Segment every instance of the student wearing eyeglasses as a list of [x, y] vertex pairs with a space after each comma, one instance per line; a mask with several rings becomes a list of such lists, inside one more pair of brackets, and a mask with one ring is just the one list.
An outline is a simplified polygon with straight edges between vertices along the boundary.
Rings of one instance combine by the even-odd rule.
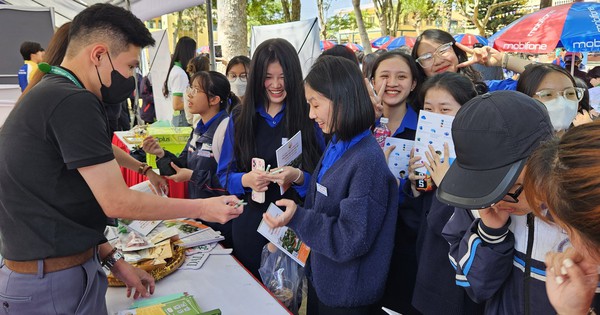
[[[490, 80], [484, 81], [480, 73], [470, 65], [478, 63], [487, 66], [498, 66], [519, 73], [523, 72], [526, 66], [532, 62], [512, 56], [507, 53], [502, 53], [489, 46], [485, 46], [481, 48], [470, 48], [459, 43], [448, 32], [438, 29], [430, 29], [425, 31], [418, 36], [412, 51], [412, 55], [419, 66], [419, 71], [426, 77], [430, 77], [434, 75], [448, 71], [463, 74], [473, 81], [477, 89], [480, 94], [490, 91], [501, 90], [514, 90], [516, 85], [516, 81], [511, 79], [501, 80]], [[471, 55], [470, 60], [467, 54]]]
[[247, 78], [249, 71], [251, 59], [247, 57], [239, 55], [233, 58], [228, 62], [226, 70], [226, 75], [231, 85], [232, 92], [241, 99], [242, 99], [245, 93], [246, 88], [247, 84]]
[[486, 302], [485, 314], [556, 314], [549, 300], [546, 291], [545, 257], [547, 252], [563, 252], [571, 246], [568, 236], [560, 227], [546, 222], [533, 214], [528, 202], [524, 186], [527, 168], [536, 166], [529, 161], [531, 153], [544, 142], [552, 138], [554, 129], [546, 110], [541, 103], [521, 93], [510, 91], [498, 91], [476, 97], [461, 107], [453, 122], [452, 133], [457, 156], [437, 190], [437, 196], [440, 201], [456, 207], [453, 215], [443, 229], [443, 235], [450, 244], [449, 261], [456, 271], [455, 284], [464, 288], [469, 296], [476, 302]]
[[583, 98], [585, 89], [576, 86], [575, 80], [568, 71], [561, 67], [551, 64], [538, 64], [527, 68], [522, 74], [517, 85], [517, 91], [524, 93], [538, 100], [543, 103], [548, 111], [554, 130], [560, 135], [570, 127], [578, 112], [579, 101]]

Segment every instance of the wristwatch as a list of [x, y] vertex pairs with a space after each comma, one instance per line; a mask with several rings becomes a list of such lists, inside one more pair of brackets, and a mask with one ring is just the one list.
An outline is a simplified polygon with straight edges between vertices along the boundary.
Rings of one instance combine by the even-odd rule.
[[117, 261], [121, 259], [124, 259], [123, 253], [115, 248], [114, 248], [108, 256], [104, 258], [102, 262], [101, 263], [102, 267], [105, 267], [109, 269], [109, 270], [113, 268]]

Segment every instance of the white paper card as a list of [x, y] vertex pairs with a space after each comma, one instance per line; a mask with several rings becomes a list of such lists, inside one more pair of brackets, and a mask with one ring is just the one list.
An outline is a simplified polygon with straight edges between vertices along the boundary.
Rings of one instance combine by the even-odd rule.
[[384, 148], [384, 152], [387, 151], [390, 146], [395, 145], [396, 147], [390, 154], [388, 162], [388, 166], [393, 175], [398, 179], [403, 179], [408, 178], [408, 171], [410, 156], [410, 152], [414, 145], [414, 141], [404, 139], [388, 137], [387, 136]]
[[[286, 142], [279, 148], [276, 151], [277, 166], [280, 167], [286, 166], [292, 164], [292, 162], [301, 156], [302, 152], [302, 142], [301, 131], [298, 131], [293, 137]], [[280, 186], [281, 195], [283, 195], [286, 190], [289, 189], [290, 185]]]
[[[456, 157], [454, 146], [451, 133], [451, 128], [454, 117], [453, 116], [438, 114], [421, 110], [419, 113], [418, 123], [415, 140], [415, 154], [422, 157], [421, 161], [427, 162], [425, 152], [429, 152], [428, 144], [432, 146], [436, 152], [443, 159], [448, 158], [449, 163], [452, 164]], [[448, 143], [449, 151], [449, 157], [444, 157], [444, 143]], [[428, 173], [425, 167], [421, 167], [416, 170], [418, 172], [428, 174]]]

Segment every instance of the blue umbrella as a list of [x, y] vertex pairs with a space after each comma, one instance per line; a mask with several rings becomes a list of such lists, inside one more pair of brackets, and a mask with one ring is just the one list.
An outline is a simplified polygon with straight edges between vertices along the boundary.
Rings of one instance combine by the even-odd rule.
[[486, 38], [479, 35], [469, 34], [457, 34], [459, 35], [454, 35], [455, 40], [460, 43], [467, 46], [471, 47], [476, 43], [478, 42], [484, 45], [488, 45], [488, 41]]
[[354, 43], [347, 43], [344, 45], [348, 47], [352, 50], [356, 52], [357, 51], [363, 51], [364, 49], [365, 48], [361, 45]]
[[415, 37], [401, 36], [396, 38], [381, 46], [380, 48], [384, 48], [388, 50], [392, 50], [398, 48], [402, 46], [406, 46], [413, 47], [415, 43]]
[[556, 47], [565, 47], [568, 51], [585, 52], [600, 52], [600, 2], [576, 2], [568, 4], [549, 7], [524, 16], [507, 26], [489, 38], [490, 45], [499, 50], [535, 54], [552, 52]]
[[386, 43], [392, 39], [392, 37], [388, 36], [383, 36], [376, 39], [371, 42], [371, 46], [375, 48], [379, 48]]

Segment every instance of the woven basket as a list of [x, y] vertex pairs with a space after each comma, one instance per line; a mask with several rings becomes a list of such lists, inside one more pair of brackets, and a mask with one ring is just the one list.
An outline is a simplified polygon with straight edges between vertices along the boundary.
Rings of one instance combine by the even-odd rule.
[[[173, 256], [165, 261], [168, 263], [163, 267], [155, 269], [149, 272], [149, 273], [156, 281], [160, 280], [174, 272], [184, 263], [185, 259], [185, 248], [172, 244], [171, 243], [172, 248]], [[122, 281], [117, 279], [112, 273], [108, 275], [108, 285], [111, 287], [122, 287], [127, 286]]]

